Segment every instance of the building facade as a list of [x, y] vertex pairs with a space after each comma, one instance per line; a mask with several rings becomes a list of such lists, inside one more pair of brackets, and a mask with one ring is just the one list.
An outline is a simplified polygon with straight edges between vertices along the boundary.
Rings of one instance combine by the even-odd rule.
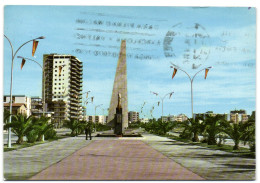
[[231, 113], [228, 115], [228, 119], [227, 120], [231, 122], [236, 123], [242, 122], [243, 123], [247, 121], [248, 121], [248, 116], [245, 110], [234, 110], [229, 112]]
[[[14, 114], [21, 113], [21, 111], [19, 112], [16, 111], [18, 110], [22, 110], [22, 115], [23, 114], [29, 116], [32, 114], [31, 111], [31, 98], [24, 95], [12, 95], [12, 114]], [[10, 102], [10, 95], [4, 95], [4, 100], [3, 98], [4, 104], [4, 108], [8, 110], [9, 112]], [[21, 107], [23, 108], [21, 109], [17, 109]], [[23, 105], [24, 103], [24, 107]]]
[[169, 122], [175, 122], [173, 121], [181, 122], [185, 121], [189, 118], [184, 114], [178, 114], [180, 115], [175, 115], [177, 116], [173, 115], [163, 116], [161, 117], [164, 122], [168, 121]]
[[87, 121], [92, 122], [104, 124], [108, 123], [107, 122], [108, 116], [104, 115], [95, 115], [97, 116], [93, 115], [89, 115], [91, 116], [87, 116]]
[[228, 118], [228, 114], [224, 113], [225, 114], [215, 113], [212, 111], [208, 111], [205, 113], [194, 113], [193, 115], [193, 119], [200, 118], [205, 120], [207, 116], [214, 117], [217, 115], [219, 115], [223, 117], [221, 118], [227, 120]]
[[82, 93], [83, 65], [81, 61], [74, 56], [70, 55], [51, 54], [47, 54], [43, 56], [43, 64], [44, 68], [43, 75], [43, 96], [45, 96], [45, 102], [47, 107], [47, 111], [54, 112], [53, 120], [60, 123], [64, 120], [74, 119], [83, 120], [82, 109]]
[[139, 121], [139, 112], [131, 111], [129, 112], [128, 113], [128, 119], [129, 123], [134, 123]]
[[147, 118], [141, 118], [140, 121], [142, 123], [148, 123], [149, 121], [149, 119]]

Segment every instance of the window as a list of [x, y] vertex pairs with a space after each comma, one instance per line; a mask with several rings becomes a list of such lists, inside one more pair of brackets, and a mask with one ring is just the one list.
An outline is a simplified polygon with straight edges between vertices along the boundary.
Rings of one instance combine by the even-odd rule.
[[57, 70], [54, 71], [57, 72]]
[[54, 83], [55, 85], [57, 84], [55, 83]]

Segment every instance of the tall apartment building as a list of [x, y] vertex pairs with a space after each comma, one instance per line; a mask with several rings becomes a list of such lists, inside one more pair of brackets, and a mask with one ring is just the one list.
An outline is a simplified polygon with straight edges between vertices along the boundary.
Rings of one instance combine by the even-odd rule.
[[45, 102], [47, 106], [47, 111], [52, 111], [54, 113], [53, 117], [55, 121], [60, 123], [64, 120], [73, 119], [77, 119], [81, 120], [83, 118], [82, 113], [82, 79], [83, 66], [81, 61], [74, 56], [70, 55], [50, 54], [45, 54], [43, 57], [44, 72], [43, 75], [43, 87], [44, 91], [43, 92], [43, 97], [45, 94]]
[[129, 112], [128, 113], [128, 119], [129, 123], [134, 123], [139, 121], [139, 112], [131, 111]]

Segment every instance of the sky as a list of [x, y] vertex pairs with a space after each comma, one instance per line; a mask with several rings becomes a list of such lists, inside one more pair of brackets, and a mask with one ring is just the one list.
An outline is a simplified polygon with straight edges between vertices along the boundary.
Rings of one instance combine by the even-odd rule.
[[[97, 110], [98, 114], [107, 114], [111, 96], [121, 40], [126, 39], [128, 92], [128, 111], [140, 111], [143, 105], [142, 117], [151, 117], [151, 110], [154, 105], [153, 116], [158, 117], [162, 115], [162, 105], [156, 105], [167, 93], [174, 92], [171, 97], [165, 96], [163, 104], [163, 115], [170, 115], [185, 114], [191, 117], [191, 83], [189, 77], [179, 69], [173, 79], [171, 64], [176, 65], [192, 77], [198, 72], [193, 82], [193, 107], [194, 113], [203, 113], [209, 111], [213, 111], [217, 113], [227, 113], [235, 109], [245, 109], [249, 115], [255, 110], [256, 84], [256, 9], [246, 7], [232, 8], [160, 7], [67, 6], [4, 6], [4, 33], [11, 41], [15, 50], [25, 42], [40, 36], [45, 36], [45, 40], [40, 40], [35, 56], [32, 58], [32, 43], [26, 44], [16, 55], [30, 58], [42, 63], [43, 54], [57, 53], [74, 55], [83, 62], [83, 92], [91, 90], [90, 96], [95, 96], [94, 103], [87, 105], [87, 115], [93, 115], [95, 105], [104, 104]], [[42, 75], [41, 68], [35, 63], [28, 61], [21, 71], [21, 59], [14, 58], [13, 95], [41, 96], [41, 79]], [[11, 50], [8, 41], [4, 39], [4, 82], [3, 93], [9, 96], [10, 88]], [[211, 66], [206, 79], [204, 68]], [[159, 96], [153, 95], [151, 91], [159, 94]]]

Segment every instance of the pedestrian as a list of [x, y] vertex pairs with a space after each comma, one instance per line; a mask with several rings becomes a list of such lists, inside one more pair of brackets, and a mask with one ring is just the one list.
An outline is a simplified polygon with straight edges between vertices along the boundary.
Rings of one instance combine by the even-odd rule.
[[88, 139], [88, 135], [90, 139], [91, 141], [92, 139], [92, 135], [91, 137], [92, 129], [92, 123], [90, 122], [88, 122], [85, 129], [86, 139], [87, 141]]

